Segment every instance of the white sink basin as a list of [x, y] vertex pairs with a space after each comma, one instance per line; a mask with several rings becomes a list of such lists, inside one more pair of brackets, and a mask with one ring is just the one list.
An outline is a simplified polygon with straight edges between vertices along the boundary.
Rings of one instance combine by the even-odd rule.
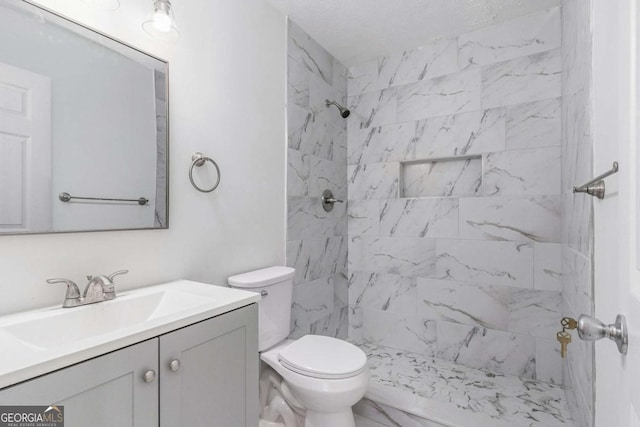
[[259, 294], [230, 288], [182, 280], [120, 293], [114, 300], [72, 308], [53, 307], [0, 317], [0, 388], [127, 346], [259, 301]]
[[26, 317], [23, 321], [8, 325], [3, 328], [6, 332], [25, 344], [35, 349], [44, 349], [56, 347], [110, 333], [116, 332], [121, 329], [135, 327], [151, 320], [187, 311], [197, 307], [215, 302], [215, 298], [209, 298], [171, 289], [159, 289], [152, 293], [138, 292], [133, 291], [110, 301], [72, 308], [47, 311], [46, 315], [33, 318]]

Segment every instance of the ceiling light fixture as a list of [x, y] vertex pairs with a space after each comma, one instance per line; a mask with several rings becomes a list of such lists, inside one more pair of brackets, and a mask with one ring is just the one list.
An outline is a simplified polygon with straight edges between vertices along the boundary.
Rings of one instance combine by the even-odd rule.
[[142, 25], [143, 30], [152, 37], [159, 39], [168, 41], [175, 40], [181, 35], [176, 25], [175, 19], [171, 3], [169, 0], [153, 0], [154, 10], [148, 17]]

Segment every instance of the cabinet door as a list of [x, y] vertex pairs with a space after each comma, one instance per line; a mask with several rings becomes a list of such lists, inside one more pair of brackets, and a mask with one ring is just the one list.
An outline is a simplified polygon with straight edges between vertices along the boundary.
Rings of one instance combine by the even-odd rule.
[[145, 427], [158, 426], [158, 377], [148, 384], [144, 381], [143, 376], [148, 370], [158, 371], [158, 339], [154, 339], [104, 355], [5, 389], [0, 391], [0, 405], [64, 405], [65, 427]]
[[[257, 303], [176, 331], [160, 337], [160, 363], [161, 379], [160, 402], [160, 421], [162, 427], [191, 426], [224, 427], [254, 427], [258, 425], [258, 336]], [[171, 369], [171, 361], [179, 361], [180, 367], [175, 371]], [[177, 367], [175, 362], [173, 368]]]

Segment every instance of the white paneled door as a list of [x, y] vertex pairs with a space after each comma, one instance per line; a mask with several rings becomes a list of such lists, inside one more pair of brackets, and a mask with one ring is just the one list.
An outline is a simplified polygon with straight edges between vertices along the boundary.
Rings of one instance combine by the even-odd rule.
[[51, 229], [51, 82], [49, 78], [9, 65], [0, 63], [0, 232], [16, 232], [45, 231]]
[[638, 95], [638, 59], [637, 0], [593, 0], [593, 101], [594, 171], [596, 175], [611, 168], [613, 161], [619, 161], [620, 172], [606, 179], [607, 193], [603, 201], [594, 199], [594, 226], [595, 230], [594, 253], [594, 288], [596, 317], [608, 324], [614, 322], [617, 313], [626, 316], [630, 336], [627, 356], [620, 354], [615, 344], [606, 339], [597, 342], [595, 348], [596, 373], [595, 378], [595, 423], [597, 427], [640, 427], [640, 280], [639, 246], [640, 198], [639, 151], [638, 110], [640, 99]]

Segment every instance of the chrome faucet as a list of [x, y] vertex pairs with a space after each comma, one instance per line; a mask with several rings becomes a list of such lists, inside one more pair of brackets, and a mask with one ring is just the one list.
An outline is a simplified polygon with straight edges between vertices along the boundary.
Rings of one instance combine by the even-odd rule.
[[90, 304], [114, 299], [116, 298], [115, 287], [113, 280], [116, 276], [128, 273], [128, 270], [120, 270], [109, 275], [87, 276], [88, 282], [82, 295], [80, 293], [78, 286], [71, 280], [58, 278], [54, 279], [48, 279], [47, 282], [51, 284], [58, 283], [64, 283], [68, 286], [62, 307], [67, 308]]

